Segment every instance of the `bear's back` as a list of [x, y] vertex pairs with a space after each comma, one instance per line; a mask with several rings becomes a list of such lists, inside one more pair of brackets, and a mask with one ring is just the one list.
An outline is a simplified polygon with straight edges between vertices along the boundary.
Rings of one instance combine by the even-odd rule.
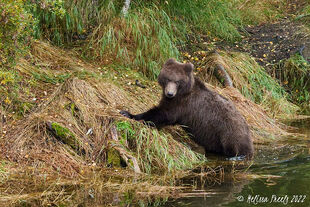
[[192, 93], [188, 96], [186, 101], [182, 105], [183, 109], [180, 110], [183, 112], [179, 120], [179, 124], [189, 127], [185, 130], [193, 135], [193, 139], [199, 144], [205, 146], [206, 150], [221, 153], [224, 151], [232, 151], [224, 154], [233, 154], [237, 151], [242, 154], [249, 154], [244, 152], [250, 151], [252, 153], [250, 133], [248, 125], [243, 117], [231, 101], [219, 94], [207, 88], [201, 81], [196, 79]]

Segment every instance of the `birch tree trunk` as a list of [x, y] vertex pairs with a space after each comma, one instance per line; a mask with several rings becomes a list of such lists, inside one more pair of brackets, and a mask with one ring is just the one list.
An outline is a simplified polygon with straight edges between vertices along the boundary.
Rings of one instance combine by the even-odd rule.
[[130, 2], [132, 1], [128, 0], [125, 0], [124, 7], [123, 5], [122, 11], [122, 15], [125, 16], [127, 15], [129, 7], [130, 7]]

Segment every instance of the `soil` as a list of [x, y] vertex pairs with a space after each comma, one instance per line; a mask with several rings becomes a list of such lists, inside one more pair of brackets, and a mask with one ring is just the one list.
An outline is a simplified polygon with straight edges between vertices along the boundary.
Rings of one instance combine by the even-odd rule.
[[220, 42], [216, 43], [217, 47], [223, 50], [244, 52], [248, 53], [255, 58], [258, 63], [268, 70], [275, 64], [284, 59], [286, 59], [293, 55], [297, 53], [302, 53], [302, 51], [305, 56], [305, 60], [309, 57], [306, 52], [310, 46], [310, 36], [309, 38], [305, 31], [305, 28], [301, 22], [293, 20], [287, 18], [278, 22], [271, 23], [267, 23], [256, 26], [249, 26], [245, 27], [245, 36], [241, 41], [234, 44], [228, 44], [224, 42]]
[[301, 23], [293, 20], [286, 19], [279, 22], [273, 23], [269, 23], [253, 27], [246, 27], [245, 29], [249, 35], [249, 36], [242, 40], [240, 44], [242, 49], [250, 54], [255, 58], [259, 64], [266, 67], [288, 58], [292, 55], [300, 52], [302, 48], [310, 42], [310, 38], [303, 32], [304, 28]]
[[287, 17], [277, 22], [267, 23], [255, 26], [249, 26], [245, 27], [245, 38], [243, 38], [241, 42], [235, 45], [236, 50], [247, 52], [256, 59], [257, 62], [268, 70], [275, 64], [284, 59], [288, 58], [292, 55], [299, 53], [306, 59], [310, 56], [307, 51], [309, 50], [310, 46], [310, 42], [309, 31], [306, 31], [305, 27], [301, 19], [297, 20], [295, 15], [304, 8], [307, 2], [303, 0], [289, 0], [287, 3], [286, 14], [287, 12]]
[[[294, 54], [298, 53], [304, 56], [304, 58], [310, 60], [310, 42], [309, 27], [307, 32], [307, 29], [301, 21], [298, 21], [291, 18], [285, 18], [280, 21], [271, 23], [266, 23], [255, 26], [247, 26], [244, 28], [242, 41], [232, 43], [221, 41], [212, 40], [206, 37], [199, 40], [195, 39], [195, 37], [190, 37], [189, 42], [182, 51], [185, 52], [193, 53], [200, 50], [204, 50], [206, 51], [216, 49], [227, 51], [244, 52], [250, 54], [262, 66], [268, 71], [272, 69], [273, 66], [282, 60], [287, 59]], [[208, 47], [208, 45], [212, 45], [215, 47]]]

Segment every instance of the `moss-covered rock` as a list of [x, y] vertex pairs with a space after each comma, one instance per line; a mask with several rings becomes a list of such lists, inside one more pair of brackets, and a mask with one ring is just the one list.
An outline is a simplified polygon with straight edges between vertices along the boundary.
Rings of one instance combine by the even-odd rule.
[[110, 166], [116, 167], [120, 167], [122, 166], [121, 161], [122, 163], [122, 159], [121, 159], [119, 151], [115, 150], [117, 149], [111, 148], [110, 148], [107, 153], [107, 164]]
[[67, 128], [59, 124], [59, 123], [54, 122], [52, 123], [48, 123], [48, 126], [52, 132], [53, 132], [57, 139], [59, 139], [59, 140], [73, 148], [74, 150], [78, 150], [79, 148], [79, 141], [73, 133]]

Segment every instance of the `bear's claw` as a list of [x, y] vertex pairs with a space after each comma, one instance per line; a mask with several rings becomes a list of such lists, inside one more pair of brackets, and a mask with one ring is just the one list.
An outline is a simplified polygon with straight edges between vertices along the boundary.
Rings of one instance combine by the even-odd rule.
[[132, 115], [127, 111], [126, 111], [123, 110], [119, 112], [120, 114], [128, 118], [132, 118]]

